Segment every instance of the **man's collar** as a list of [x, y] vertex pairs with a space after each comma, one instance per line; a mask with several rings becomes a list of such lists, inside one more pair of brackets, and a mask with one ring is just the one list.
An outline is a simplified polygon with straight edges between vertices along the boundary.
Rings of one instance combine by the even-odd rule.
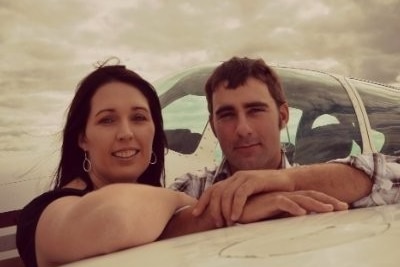
[[[230, 171], [229, 164], [226, 159], [224, 155], [221, 163], [217, 169], [214, 178], [214, 183], [221, 181], [227, 178], [233, 174]], [[280, 169], [284, 169], [291, 168], [292, 166], [289, 161], [284, 151], [282, 149], [281, 152], [281, 164]]]
[[228, 177], [232, 175], [231, 174], [230, 170], [229, 165], [224, 155], [221, 163], [217, 169], [214, 178], [214, 183], [216, 183], [220, 181], [224, 180]]

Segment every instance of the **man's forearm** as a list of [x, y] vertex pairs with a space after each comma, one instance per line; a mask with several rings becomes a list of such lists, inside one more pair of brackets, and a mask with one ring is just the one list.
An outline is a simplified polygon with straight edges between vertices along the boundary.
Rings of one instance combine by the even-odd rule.
[[370, 194], [373, 183], [366, 173], [345, 164], [337, 163], [324, 163], [320, 164], [316, 164], [291, 168], [286, 170], [288, 176], [295, 182], [295, 190], [314, 190], [322, 192], [332, 196], [340, 200], [348, 203], [352, 203]]
[[196, 217], [192, 215], [193, 207], [191, 207], [181, 211], [173, 216], [168, 223], [164, 229], [164, 230], [158, 239], [159, 240], [175, 237], [192, 233], [194, 233], [209, 230], [217, 228], [216, 227], [213, 221], [208, 217], [206, 213]]

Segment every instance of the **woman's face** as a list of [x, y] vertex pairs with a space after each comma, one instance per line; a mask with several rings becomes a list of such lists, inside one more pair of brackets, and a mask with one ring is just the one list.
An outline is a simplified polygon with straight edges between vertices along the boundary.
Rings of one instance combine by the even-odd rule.
[[79, 144], [82, 149], [86, 151], [91, 162], [91, 168], [89, 174], [95, 186], [100, 187], [111, 183], [122, 182], [136, 182], [138, 178], [147, 168], [151, 159], [153, 138], [155, 134], [155, 129], [147, 99], [137, 88], [128, 84], [116, 81], [108, 83], [100, 87], [94, 95], [91, 101], [91, 108], [84, 135], [80, 136]]

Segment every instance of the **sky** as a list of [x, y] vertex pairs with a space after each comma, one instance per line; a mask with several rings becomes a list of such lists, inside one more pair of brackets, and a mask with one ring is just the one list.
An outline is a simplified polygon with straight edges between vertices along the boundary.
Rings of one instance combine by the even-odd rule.
[[201, 1], [165, 0], [117, 0], [109, 1], [87, 0], [43, 0], [39, 1], [21, 0], [0, 0], [0, 44], [2, 56], [0, 64], [1, 90], [26, 90], [33, 87], [40, 89], [69, 90], [86, 74], [92, 70], [92, 65], [111, 56], [118, 56], [123, 63], [134, 69], [148, 79], [153, 80], [171, 72], [198, 64], [225, 60], [235, 55], [265, 58], [268, 63], [302, 66], [389, 83], [400, 83], [400, 0], [282, 0], [278, 1], [258, 0], [205, 0]]
[[89, 0], [0, 0], [0, 146], [3, 150], [33, 149], [33, 144], [24, 137], [37, 137], [61, 129], [63, 115], [79, 81], [93, 69], [95, 64], [115, 55], [121, 62], [137, 72], [151, 82], [163, 76], [195, 65], [226, 60], [233, 56], [261, 57], [270, 64], [311, 68], [400, 86], [400, 0], [250, 0], [205, 0], [199, 1], [169, 0], [115, 0], [111, 1]]

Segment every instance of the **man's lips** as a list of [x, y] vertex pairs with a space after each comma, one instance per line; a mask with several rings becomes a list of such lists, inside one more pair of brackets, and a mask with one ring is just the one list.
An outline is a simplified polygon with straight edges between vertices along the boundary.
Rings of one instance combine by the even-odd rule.
[[259, 146], [261, 144], [259, 143], [254, 143], [252, 144], [243, 144], [234, 146], [234, 149], [237, 150], [248, 149]]

